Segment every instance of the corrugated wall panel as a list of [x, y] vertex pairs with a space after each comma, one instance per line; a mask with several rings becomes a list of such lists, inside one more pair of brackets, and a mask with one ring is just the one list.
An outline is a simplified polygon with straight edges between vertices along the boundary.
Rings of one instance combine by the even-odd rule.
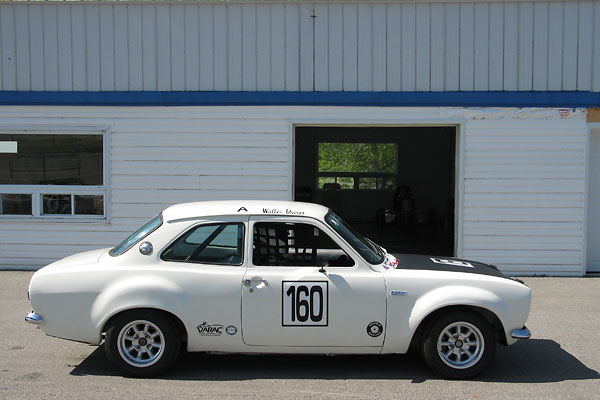
[[[39, 112], [32, 113], [31, 108], [0, 108], [0, 126], [39, 125], [46, 127], [60, 125], [110, 126], [111, 148], [110, 193], [110, 223], [103, 221], [92, 223], [37, 221], [0, 221], [0, 265], [15, 267], [39, 267], [70, 254], [91, 249], [112, 246], [150, 217], [171, 204], [189, 201], [225, 199], [253, 199], [268, 198], [286, 200], [290, 198], [289, 190], [289, 121], [282, 115], [256, 116], [249, 110], [237, 111], [200, 108], [188, 109], [134, 109], [128, 108], [58, 109], [38, 108]], [[20, 257], [25, 247], [35, 245], [36, 251], [28, 253], [27, 258]]]
[[15, 25], [16, 47], [16, 58], [19, 62], [17, 70], [16, 85], [16, 90], [20, 90], [27, 91], [31, 89], [31, 82], [30, 78], [31, 74], [30, 67], [30, 60], [29, 17], [28, 8], [24, 7], [15, 7]]
[[0, 77], [2, 90], [58, 90], [121, 91], [126, 90], [169, 91], [190, 90], [386, 91], [523, 90], [600, 90], [600, 5], [597, 1], [508, 3], [495, 2], [423, 4], [415, 3], [375, 3], [366, 1], [358, 4], [321, 3], [249, 4], [0, 4]]
[[464, 175], [463, 257], [481, 259], [498, 265], [506, 272], [526, 271], [542, 273], [557, 272], [580, 274], [583, 261], [583, 224], [586, 130], [584, 120], [576, 123], [565, 121], [528, 121], [523, 123], [495, 121], [469, 121], [466, 125]]
[[0, 47], [2, 50], [2, 59], [1, 78], [7, 88], [6, 90], [16, 90], [17, 77], [16, 58], [16, 45], [15, 34], [16, 30], [15, 19], [15, 11], [14, 7], [7, 7], [5, 11], [0, 14]]
[[[113, 245], [155, 213], [173, 203], [198, 200], [251, 198], [290, 199], [291, 166], [290, 127], [293, 121], [313, 120], [346, 123], [349, 119], [366, 123], [398, 123], [421, 120], [425, 123], [463, 120], [464, 150], [462, 191], [464, 208], [459, 213], [461, 230], [457, 233], [462, 243], [459, 255], [498, 264], [504, 271], [515, 273], [581, 274], [582, 262], [586, 123], [584, 117], [561, 119], [557, 115], [550, 119], [530, 119], [526, 116], [499, 118], [498, 113], [510, 114], [510, 110], [476, 111], [487, 119], [472, 119], [457, 110], [433, 108], [291, 107], [0, 107], [0, 127], [30, 126], [94, 126], [110, 128], [111, 148], [111, 189], [110, 222], [85, 223], [25, 220], [0, 222], [0, 265], [39, 266], [74, 252]], [[24, 246], [31, 243], [40, 245], [34, 253], [19, 261], [15, 257]]]
[[600, 3], [596, 2], [594, 5], [594, 15], [593, 24], [594, 28], [593, 32], [592, 65], [592, 83], [591, 90], [596, 91], [600, 91]]

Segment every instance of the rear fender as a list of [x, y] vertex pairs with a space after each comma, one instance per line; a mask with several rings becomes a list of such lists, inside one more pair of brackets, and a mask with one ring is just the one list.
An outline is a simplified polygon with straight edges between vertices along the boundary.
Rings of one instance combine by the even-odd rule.
[[163, 278], [152, 276], [142, 276], [116, 282], [103, 290], [97, 298], [92, 307], [91, 317], [98, 333], [98, 343], [101, 339], [101, 335], [107, 321], [113, 316], [125, 310], [141, 308], [153, 308], [169, 312], [181, 318], [184, 314], [186, 309], [189, 310], [189, 300], [183, 289], [173, 282]]

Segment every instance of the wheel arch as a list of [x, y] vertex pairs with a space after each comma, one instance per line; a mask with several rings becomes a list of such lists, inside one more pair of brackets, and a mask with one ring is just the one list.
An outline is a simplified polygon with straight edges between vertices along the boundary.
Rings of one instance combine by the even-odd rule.
[[172, 312], [160, 308], [152, 307], [133, 307], [121, 310], [109, 316], [103, 324], [101, 329], [101, 333], [104, 334], [108, 329], [111, 325], [114, 320], [120, 316], [126, 313], [135, 311], [138, 312], [143, 312], [143, 311], [159, 313], [171, 320], [175, 326], [179, 335], [180, 339], [183, 343], [187, 343], [188, 338], [188, 334], [184, 324], [182, 320]]
[[485, 320], [492, 326], [496, 342], [507, 345], [506, 338], [503, 325], [500, 319], [495, 313], [490, 310], [480, 306], [468, 305], [448, 305], [432, 311], [421, 320], [412, 337], [409, 347], [409, 349], [415, 349], [420, 347], [423, 336], [433, 321], [441, 315], [453, 312], [471, 312], [481, 317]]
[[[102, 338], [102, 334], [106, 332], [109, 321], [112, 322], [117, 315], [134, 310], [155, 310], [165, 314], [173, 320], [182, 338], [188, 338], [188, 329], [185, 324], [185, 310], [189, 310], [189, 298], [181, 287], [171, 280], [158, 276], [146, 276], [142, 278], [120, 280], [104, 288], [96, 298], [92, 306], [90, 316], [98, 337], [98, 343]], [[183, 324], [183, 330], [179, 331]]]

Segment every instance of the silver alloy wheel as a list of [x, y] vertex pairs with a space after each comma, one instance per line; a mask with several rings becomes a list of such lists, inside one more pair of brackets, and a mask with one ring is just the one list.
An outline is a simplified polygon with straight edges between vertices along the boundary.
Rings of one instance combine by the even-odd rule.
[[474, 325], [468, 322], [461, 321], [451, 323], [442, 330], [437, 341], [437, 348], [438, 354], [443, 362], [452, 368], [459, 369], [465, 369], [474, 365], [480, 360], [483, 355], [485, 345], [483, 336], [479, 329]]
[[135, 367], [147, 367], [153, 365], [160, 359], [164, 352], [165, 341], [163, 333], [157, 325], [147, 320], [137, 320], [129, 323], [123, 327], [119, 333], [117, 346], [119, 353], [124, 361]]

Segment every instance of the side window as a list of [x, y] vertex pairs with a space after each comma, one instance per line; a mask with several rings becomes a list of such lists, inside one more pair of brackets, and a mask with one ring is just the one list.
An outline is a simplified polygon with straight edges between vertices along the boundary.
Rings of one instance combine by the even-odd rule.
[[161, 255], [161, 260], [168, 261], [214, 264], [235, 265], [242, 265], [244, 233], [244, 225], [241, 223], [224, 223], [222, 224], [200, 225], [189, 230], [169, 246]]
[[318, 228], [310, 224], [274, 222], [260, 222], [254, 224], [253, 235], [253, 264], [259, 266], [333, 266], [340, 267], [353, 266], [354, 262], [330, 237]]

